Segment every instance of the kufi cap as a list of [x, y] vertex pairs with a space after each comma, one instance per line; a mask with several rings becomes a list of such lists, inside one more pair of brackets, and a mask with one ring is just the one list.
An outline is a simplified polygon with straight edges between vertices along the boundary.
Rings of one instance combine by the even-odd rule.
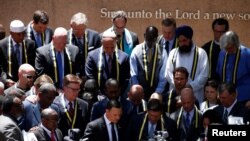
[[116, 38], [116, 35], [114, 31], [112, 30], [108, 30], [104, 31], [104, 32], [102, 36], [102, 38]]
[[178, 39], [180, 35], [182, 35], [186, 37], [187, 38], [192, 39], [193, 33], [193, 31], [191, 27], [186, 25], [181, 25], [183, 26], [179, 26], [176, 30], [176, 35]]
[[23, 22], [19, 20], [13, 20], [10, 24], [10, 31], [12, 32], [19, 33], [25, 31], [26, 29]]

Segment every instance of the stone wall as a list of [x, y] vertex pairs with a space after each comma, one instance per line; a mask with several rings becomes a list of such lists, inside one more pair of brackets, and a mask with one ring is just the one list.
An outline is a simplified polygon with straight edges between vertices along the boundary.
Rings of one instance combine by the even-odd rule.
[[187, 24], [193, 27], [194, 33], [194, 41], [200, 46], [212, 38], [211, 24], [214, 18], [220, 17], [224, 17], [228, 19], [230, 24], [230, 30], [237, 32], [242, 43], [250, 47], [250, 31], [249, 27], [250, 23], [250, 0], [237, 0], [239, 1], [231, 0], [0, 0], [0, 23], [4, 25], [8, 33], [9, 27], [9, 23], [14, 19], [21, 19], [26, 25], [31, 19], [34, 11], [38, 9], [42, 9], [48, 12], [50, 19], [49, 27], [55, 28], [61, 26], [68, 28], [71, 16], [77, 12], [86, 12], [89, 22], [88, 26], [96, 31], [101, 32], [111, 26], [111, 21], [112, 11], [119, 10], [121, 9], [127, 12], [129, 18], [127, 26], [129, 29], [137, 33], [141, 42], [144, 40], [143, 35], [146, 27], [150, 25], [154, 25], [160, 29], [161, 25], [161, 20], [166, 17], [174, 17], [177, 21], [177, 25]]

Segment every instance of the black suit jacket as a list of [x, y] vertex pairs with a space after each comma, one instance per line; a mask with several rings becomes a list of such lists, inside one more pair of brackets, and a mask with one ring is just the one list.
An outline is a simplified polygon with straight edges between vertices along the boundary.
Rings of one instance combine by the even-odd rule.
[[[59, 118], [60, 118], [59, 122], [58, 127], [62, 132], [63, 136], [67, 136], [68, 134], [68, 129], [71, 129], [72, 124], [70, 122], [67, 117], [66, 112], [61, 100], [62, 100], [63, 94], [61, 95], [56, 97], [54, 101], [51, 106], [54, 109], [59, 113]], [[77, 102], [77, 115], [74, 128], [79, 128], [81, 131], [80, 135], [81, 134], [82, 136], [85, 129], [86, 125], [89, 121], [89, 117], [88, 106], [87, 102], [84, 101], [84, 100], [77, 98], [74, 102], [78, 101]]]
[[[230, 115], [238, 117], [243, 117], [245, 124], [248, 121], [250, 121], [249, 108], [248, 110], [245, 106], [238, 102], [235, 103], [235, 104], [228, 115], [228, 116]], [[223, 117], [224, 111], [224, 106], [220, 105], [216, 107], [213, 110], [217, 112], [219, 117], [221, 118], [220, 120], [224, 122], [223, 123], [224, 124], [228, 124], [223, 121]]]
[[[14, 52], [14, 46], [11, 40], [11, 43], [10, 41], [11, 51], [11, 58], [9, 58], [8, 53], [9, 55], [9, 38], [11, 38], [11, 36], [9, 36], [0, 41], [0, 62], [1, 72], [3, 72], [7, 74], [7, 79], [12, 79], [10, 80], [17, 81], [18, 79], [18, 67], [19, 69], [18, 61]], [[26, 38], [22, 44], [22, 63], [28, 63], [33, 66], [34, 66], [35, 54], [35, 45], [33, 41]], [[11, 71], [9, 74], [9, 62], [8, 64], [9, 59], [11, 59]], [[26, 60], [25, 56], [24, 45], [26, 49], [27, 60]]]
[[[185, 121], [185, 117], [183, 116], [183, 112], [180, 114], [182, 114], [178, 120], [180, 112], [184, 110], [179, 109], [181, 110], [179, 110], [175, 112], [170, 115], [171, 118], [176, 121], [178, 128], [177, 126], [178, 134], [178, 140], [184, 141], [182, 140], [191, 141], [195, 141], [199, 138], [202, 131], [202, 116], [201, 112], [197, 109], [194, 110], [194, 114], [190, 125], [188, 129], [185, 128], [186, 123]], [[196, 111], [198, 116], [196, 119]], [[179, 124], [178, 122], [179, 120]]]
[[[44, 129], [40, 126], [37, 127], [39, 128], [31, 131], [29, 132], [33, 132], [35, 135], [38, 141], [50, 141], [51, 139], [50, 137]], [[55, 136], [57, 140], [58, 141], [63, 141], [63, 136], [60, 130], [58, 129], [56, 129], [55, 132]]]
[[[145, 117], [147, 112], [143, 112], [145, 113], [142, 113], [133, 117], [129, 123], [128, 127], [126, 131], [126, 135], [125, 137], [127, 141], [136, 141], [139, 139], [139, 135], [141, 130], [142, 129], [141, 141], [142, 140], [148, 140], [148, 119], [147, 117], [143, 130], [142, 127], [143, 123]], [[157, 131], [161, 131], [161, 124], [164, 124], [163, 125], [165, 130], [169, 133], [169, 138], [168, 136], [167, 140], [172, 141], [176, 141], [177, 137], [177, 129], [176, 122], [168, 117], [164, 115], [162, 115], [164, 123], [161, 123], [161, 121], [160, 119], [157, 123], [156, 129]]]
[[[51, 28], [47, 27], [44, 32], [42, 36], [45, 36], [40, 38], [43, 38], [41, 39], [43, 44], [44, 45], [49, 44], [51, 42], [53, 35], [53, 30]], [[38, 48], [38, 47], [35, 37], [33, 29], [31, 26], [31, 24], [28, 24], [27, 27], [26, 34], [26, 38], [33, 40], [35, 43], [35, 47]], [[28, 32], [29, 30], [29, 34]]]
[[[98, 32], [95, 31], [91, 29], [86, 29], [85, 32], [87, 32], [87, 45], [88, 47], [87, 52], [89, 52], [101, 46], [101, 39]], [[81, 75], [84, 76], [85, 76], [85, 61], [86, 61], [85, 59], [87, 56], [86, 57], [84, 52], [85, 50], [82, 45], [81, 47], [79, 43], [77, 40], [76, 36], [71, 32], [73, 30], [69, 30], [68, 33], [68, 44], [72, 44], [78, 47], [79, 49], [80, 54], [82, 62], [81, 67]], [[83, 41], [84, 45], [86, 41], [85, 42], [85, 37], [84, 37]]]
[[[109, 141], [108, 131], [105, 121], [104, 117], [100, 117], [102, 118], [99, 118], [89, 123], [88, 124], [84, 133], [84, 135], [82, 139], [84, 139], [88, 138], [88, 140], [86, 141]], [[118, 125], [117, 124], [118, 128], [117, 126], [118, 131], [119, 141], [122, 140], [120, 134], [120, 129]]]
[[[128, 81], [130, 77], [130, 70], [129, 59], [128, 55], [120, 50], [118, 50], [118, 56], [119, 74], [119, 81], [121, 85], [121, 92], [123, 92], [127, 86]], [[95, 50], [91, 51], [88, 55], [85, 67], [85, 72], [88, 79], [95, 79], [98, 83], [98, 70], [100, 57], [100, 53], [103, 47], [102, 47]], [[101, 75], [100, 78], [101, 78], [100, 83], [100, 89], [104, 94], [104, 85], [107, 79], [108, 80], [110, 78], [114, 78], [116, 79], [117, 72], [116, 67], [116, 59], [115, 55], [113, 55], [112, 70], [112, 74], [110, 77], [108, 70], [108, 65], [106, 60], [105, 53], [102, 53]]]
[[[38, 48], [37, 47], [36, 53], [35, 64], [35, 68], [38, 75], [39, 76], [43, 74], [47, 74], [48, 75], [52, 78], [54, 82], [57, 87], [59, 86], [59, 82], [57, 81], [56, 83], [55, 78], [55, 73], [54, 60], [53, 60], [51, 44], [49, 44], [42, 47]], [[80, 72], [80, 67], [79, 65], [81, 62], [79, 54], [79, 49], [75, 46], [67, 44], [64, 50], [64, 75], [70, 74], [70, 66], [68, 56], [66, 52], [66, 48], [68, 49], [69, 55], [72, 65], [72, 74], [79, 74]], [[58, 75], [59, 73], [56, 69], [57, 73]]]

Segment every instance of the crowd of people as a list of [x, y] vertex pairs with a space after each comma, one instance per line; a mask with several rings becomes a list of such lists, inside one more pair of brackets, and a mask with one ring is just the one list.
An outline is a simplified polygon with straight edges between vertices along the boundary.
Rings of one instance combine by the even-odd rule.
[[[250, 61], [246, 61], [250, 56], [250, 49], [242, 45], [236, 32], [229, 30], [229, 22], [223, 18], [215, 19], [212, 24], [213, 39], [201, 47], [197, 46], [193, 38], [194, 31], [190, 25], [181, 25], [177, 27], [176, 20], [172, 18], [163, 19], [161, 31], [154, 26], [149, 26], [145, 29], [144, 40], [139, 42], [137, 34], [126, 28], [128, 20], [124, 11], [116, 11], [112, 18], [112, 26], [101, 33], [88, 28], [88, 21], [85, 13], [75, 13], [70, 20], [70, 30], [59, 26], [53, 30], [49, 27], [49, 16], [44, 10], [38, 10], [33, 13], [33, 18], [26, 27], [20, 19], [11, 21], [9, 29], [10, 35], [6, 37], [4, 28], [0, 24], [0, 141], [10, 140], [21, 141], [27, 140], [50, 141], [68, 141], [72, 140], [79, 141], [140, 141], [161, 138], [170, 141], [193, 141], [206, 139], [208, 125], [213, 124], [227, 125], [232, 124], [249, 124], [250, 120], [250, 69]], [[228, 121], [231, 115], [243, 120], [232, 123]]]

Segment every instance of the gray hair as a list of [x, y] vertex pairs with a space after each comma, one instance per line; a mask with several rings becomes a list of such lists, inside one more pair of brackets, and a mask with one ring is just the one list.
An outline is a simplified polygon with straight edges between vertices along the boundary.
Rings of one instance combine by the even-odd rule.
[[122, 18], [126, 21], [124, 22], [127, 22], [126, 12], [124, 11], [118, 11], [114, 12], [112, 19], [113, 22], [116, 18]]
[[74, 14], [71, 19], [71, 22], [69, 23], [73, 24], [74, 23], [78, 25], [82, 24], [87, 25], [88, 21], [86, 15], [83, 13], [79, 13], [81, 12]]
[[225, 49], [229, 44], [231, 44], [235, 47], [238, 48], [240, 45], [239, 38], [237, 34], [235, 32], [231, 31], [228, 31], [222, 35], [220, 39], [220, 45], [221, 49]]

